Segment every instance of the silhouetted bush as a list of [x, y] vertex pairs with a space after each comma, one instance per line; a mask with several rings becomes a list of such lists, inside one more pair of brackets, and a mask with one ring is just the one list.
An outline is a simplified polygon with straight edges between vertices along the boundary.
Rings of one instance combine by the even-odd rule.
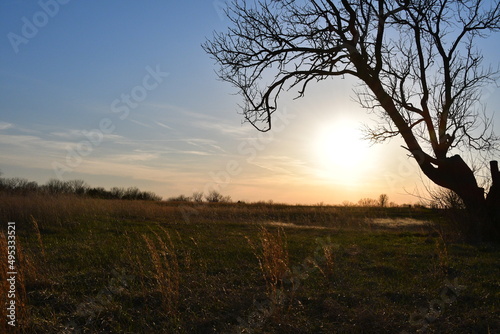
[[124, 188], [118, 187], [114, 187], [110, 189], [111, 195], [112, 193], [113, 198], [120, 199], [122, 199], [124, 197], [126, 190]]
[[177, 196], [168, 198], [167, 201], [172, 202], [191, 202], [191, 197], [186, 196], [181, 194]]
[[212, 189], [205, 197], [206, 201], [210, 203], [220, 203], [218, 202], [226, 203], [230, 203], [231, 201], [231, 197], [229, 196], [224, 196], [217, 191], [213, 190]]
[[136, 198], [142, 200], [160, 201], [162, 200], [162, 197], [157, 195], [153, 192], [141, 192], [139, 198]]
[[195, 202], [199, 203], [203, 202], [203, 196], [204, 196], [203, 192], [194, 192], [192, 195], [192, 200]]

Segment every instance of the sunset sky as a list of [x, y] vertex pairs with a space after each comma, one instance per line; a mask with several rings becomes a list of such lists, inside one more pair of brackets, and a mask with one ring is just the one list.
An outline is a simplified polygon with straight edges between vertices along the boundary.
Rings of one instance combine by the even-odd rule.
[[[223, 1], [201, 0], [171, 1], [95, 1], [43, 0], [39, 1], [3, 0], [0, 5], [0, 169], [5, 177], [20, 177], [44, 183], [53, 178], [82, 179], [92, 186], [135, 186], [167, 197], [215, 189], [235, 200], [271, 200], [278, 202], [313, 204], [321, 202], [334, 204], [387, 193], [391, 202], [417, 202], [409, 193], [423, 189], [421, 177], [413, 161], [408, 158], [399, 140], [373, 146], [360, 139], [362, 124], [370, 124], [370, 117], [353, 100], [354, 79], [334, 79], [310, 86], [305, 98], [294, 100], [295, 90], [283, 96], [273, 132], [259, 133], [249, 124], [243, 124], [238, 105], [241, 100], [232, 86], [217, 79], [215, 62], [202, 50], [201, 45], [214, 31], [224, 31], [229, 22], [222, 14]], [[485, 64], [498, 65], [500, 33], [478, 46], [484, 49]], [[490, 115], [500, 104], [500, 88], [486, 87], [483, 100]], [[497, 112], [495, 129], [500, 134], [500, 112]]]

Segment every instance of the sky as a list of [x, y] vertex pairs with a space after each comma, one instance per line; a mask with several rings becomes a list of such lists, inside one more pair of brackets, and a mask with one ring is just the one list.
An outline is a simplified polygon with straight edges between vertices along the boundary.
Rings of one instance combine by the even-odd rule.
[[[55, 177], [64, 180], [83, 179], [91, 186], [114, 187], [136, 187], [167, 197], [216, 190], [237, 200], [249, 201], [270, 200], [294, 204], [339, 204], [345, 201], [356, 202], [362, 198], [376, 198], [384, 192], [395, 203], [416, 203], [415, 191], [422, 188], [423, 181], [414, 162], [408, 158], [400, 140], [372, 146], [361, 138], [362, 124], [370, 122], [370, 116], [353, 101], [355, 81], [349, 78], [326, 81], [310, 86], [305, 98], [294, 100], [294, 91], [282, 97], [273, 132], [261, 133], [243, 121], [238, 104], [242, 102], [233, 87], [217, 79], [215, 62], [202, 50], [201, 45], [215, 31], [224, 31], [229, 23], [222, 13], [223, 1], [207, 0], [165, 1], [112, 0], [108, 1], [45, 0], [37, 1], [3, 0], [0, 5], [0, 166], [3, 177], [19, 177], [43, 183]], [[498, 34], [483, 44], [485, 61], [498, 65]], [[483, 99], [489, 114], [500, 104], [498, 87], [489, 86]], [[498, 112], [495, 132], [500, 133]]]

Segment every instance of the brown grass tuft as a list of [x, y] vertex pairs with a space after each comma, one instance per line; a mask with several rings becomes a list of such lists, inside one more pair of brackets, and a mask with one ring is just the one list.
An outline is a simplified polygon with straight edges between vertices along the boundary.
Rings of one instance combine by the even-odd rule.
[[31, 215], [30, 217], [34, 227], [38, 242], [40, 248], [43, 261], [46, 262], [46, 258], [44, 245], [43, 244], [41, 235], [39, 227], [36, 219]]
[[276, 234], [269, 232], [265, 227], [261, 227], [259, 233], [260, 251], [257, 251], [256, 247], [249, 241], [259, 262], [259, 265], [266, 284], [266, 292], [273, 305], [273, 309], [277, 311], [283, 307], [285, 302], [285, 280], [291, 273], [286, 235], [283, 228], [279, 228]]
[[436, 238], [435, 242], [435, 246], [436, 260], [434, 263], [434, 271], [437, 276], [442, 276], [440, 275], [446, 276], [449, 271], [449, 264], [450, 262], [447, 243], [444, 239], [442, 234], [440, 233], [438, 238]]
[[178, 317], [179, 288], [180, 274], [179, 267], [174, 245], [168, 231], [161, 228], [165, 237], [162, 238], [159, 233], [153, 232], [156, 238], [156, 241], [154, 241], [146, 235], [142, 235], [143, 239], [145, 240], [154, 269], [154, 277], [156, 281], [158, 289], [161, 295], [162, 300], [162, 304], [167, 314], [173, 317]]
[[334, 255], [333, 250], [334, 246], [333, 245], [325, 244], [326, 245], [322, 245], [322, 250], [324, 258], [324, 266], [323, 264], [324, 269], [321, 269], [321, 271], [325, 276], [330, 278], [333, 276], [334, 270], [334, 263], [335, 265], [334, 259]]

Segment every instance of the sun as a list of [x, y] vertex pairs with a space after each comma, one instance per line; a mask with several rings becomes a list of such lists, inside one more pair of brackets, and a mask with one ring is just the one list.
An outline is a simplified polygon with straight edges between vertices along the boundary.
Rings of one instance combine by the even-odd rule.
[[365, 162], [370, 151], [368, 143], [362, 139], [362, 134], [359, 123], [351, 120], [344, 119], [331, 122], [320, 127], [313, 143], [316, 163], [319, 173], [323, 176], [347, 182], [351, 182], [366, 169]]

